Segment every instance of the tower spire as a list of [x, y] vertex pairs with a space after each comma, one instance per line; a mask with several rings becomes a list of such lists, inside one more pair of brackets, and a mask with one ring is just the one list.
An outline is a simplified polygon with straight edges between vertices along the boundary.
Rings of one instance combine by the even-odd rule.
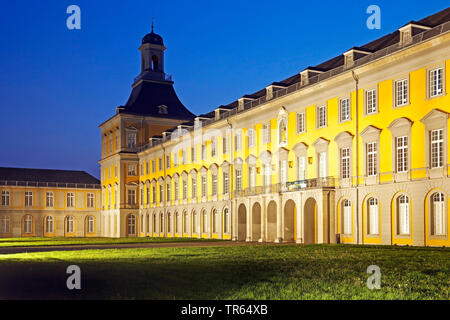
[[151, 24], [152, 29], [151, 31], [153, 34], [154, 28], [154, 18], [152, 15], [152, 26]]

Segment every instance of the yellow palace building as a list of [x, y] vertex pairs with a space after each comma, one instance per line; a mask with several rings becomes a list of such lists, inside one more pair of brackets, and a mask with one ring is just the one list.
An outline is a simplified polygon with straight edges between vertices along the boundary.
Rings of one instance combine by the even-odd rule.
[[388, 244], [448, 246], [450, 189], [448, 149], [450, 100], [448, 93], [450, 58], [450, 8], [418, 21], [412, 21], [386, 36], [359, 47], [354, 47], [323, 63], [303, 69], [299, 73], [202, 115], [193, 115], [177, 98], [171, 77], [164, 72], [164, 45], [162, 37], [152, 31], [143, 38], [141, 46], [141, 72], [132, 85], [132, 92], [126, 104], [116, 108], [116, 114], [100, 125], [102, 140], [101, 176], [102, 202], [99, 227], [103, 236], [195, 237], [267, 242]]

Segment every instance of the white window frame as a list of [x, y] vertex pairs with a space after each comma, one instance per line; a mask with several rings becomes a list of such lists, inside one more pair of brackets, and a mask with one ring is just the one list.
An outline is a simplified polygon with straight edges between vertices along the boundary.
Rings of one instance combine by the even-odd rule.
[[296, 114], [296, 126], [297, 124], [296, 133], [298, 134], [305, 133], [306, 131], [306, 114], [305, 112], [301, 112]]
[[444, 94], [444, 71], [443, 67], [438, 67], [429, 70], [429, 97], [432, 98], [440, 96]]
[[408, 136], [399, 136], [395, 138], [396, 150], [396, 172], [398, 173], [403, 172], [407, 172], [408, 170]]
[[409, 104], [409, 82], [407, 78], [403, 78], [405, 79], [400, 79], [396, 81], [395, 82], [394, 90], [395, 102], [395, 107], [401, 107]]
[[350, 177], [350, 149], [349, 147], [345, 147], [340, 149], [341, 167], [341, 178], [344, 179], [349, 179]]
[[430, 167], [433, 168], [439, 168], [443, 167], [444, 163], [444, 131], [441, 127], [441, 129], [430, 130]]
[[366, 91], [365, 96], [365, 103], [366, 101], [365, 110], [365, 114], [368, 115], [376, 114], [378, 111], [378, 91], [375, 87], [374, 89], [370, 89]]
[[1, 205], [4, 206], [9, 206], [10, 204], [10, 194], [9, 190], [2, 190], [1, 197]]
[[325, 105], [319, 105], [316, 110], [317, 118], [317, 124], [316, 126], [319, 130], [319, 128], [323, 128], [327, 126], [327, 106]]
[[366, 144], [366, 148], [367, 166], [367, 176], [376, 176], [378, 172], [377, 167], [377, 163], [378, 159], [377, 158], [378, 146], [377, 142], [373, 141]]
[[351, 107], [350, 98], [343, 98], [339, 100], [339, 122], [343, 122], [350, 121], [351, 119]]

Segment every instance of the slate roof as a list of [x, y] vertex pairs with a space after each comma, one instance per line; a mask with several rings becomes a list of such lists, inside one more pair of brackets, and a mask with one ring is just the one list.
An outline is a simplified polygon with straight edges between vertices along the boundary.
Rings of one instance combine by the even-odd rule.
[[[123, 113], [176, 119], [187, 120], [191, 120], [196, 116], [188, 110], [181, 102], [177, 96], [172, 82], [160, 82], [146, 81], [144, 80], [134, 87], [128, 100], [123, 108]], [[158, 107], [162, 105], [167, 106], [167, 114], [161, 113]]]
[[85, 184], [100, 184], [100, 181], [96, 178], [84, 171], [66, 170], [42, 169], [21, 168], [5, 167], [0, 167], [0, 180], [15, 181], [41, 182]]

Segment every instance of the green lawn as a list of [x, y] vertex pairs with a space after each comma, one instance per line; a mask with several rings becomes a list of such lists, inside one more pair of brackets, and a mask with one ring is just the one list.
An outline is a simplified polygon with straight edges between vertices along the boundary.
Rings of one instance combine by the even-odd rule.
[[145, 237], [123, 238], [113, 238], [95, 237], [89, 238], [81, 237], [77, 238], [57, 237], [53, 238], [45, 237], [25, 237], [23, 238], [0, 238], [0, 248], [5, 247], [41, 246], [79, 245], [84, 245], [115, 244], [145, 243], [159, 243], [203, 241], [224, 241], [226, 240], [188, 238], [162, 238]]
[[[242, 246], [123, 249], [115, 249], [13, 254], [0, 256], [0, 298], [5, 299], [15, 298], [62, 299], [72, 298], [91, 299], [308, 299], [449, 299], [450, 275], [450, 250], [443, 248], [335, 245], [244, 245]], [[65, 286], [67, 276], [65, 270], [71, 263], [80, 266], [82, 275], [82, 289], [78, 291], [68, 291]], [[366, 268], [373, 263], [381, 268], [381, 290], [369, 290], [366, 286], [367, 277]]]

